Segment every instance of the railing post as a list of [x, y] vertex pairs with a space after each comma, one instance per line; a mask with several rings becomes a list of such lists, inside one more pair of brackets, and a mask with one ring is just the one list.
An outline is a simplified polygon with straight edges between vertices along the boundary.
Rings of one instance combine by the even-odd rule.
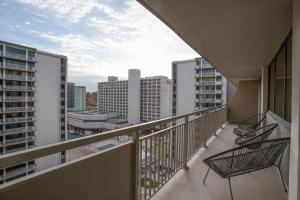
[[187, 164], [188, 160], [188, 154], [187, 156], [188, 152], [188, 116], [185, 117], [184, 128], [184, 141], [183, 156], [184, 165], [183, 166], [184, 170], [188, 170], [189, 168]]
[[139, 133], [137, 130], [135, 133], [134, 131], [133, 138], [134, 143], [133, 150], [133, 157], [132, 162], [133, 160], [133, 177], [134, 175], [133, 182], [133, 191], [134, 195], [133, 196], [134, 200], [139, 200], [140, 195], [139, 194], [140, 173], [139, 158], [140, 149], [139, 137]]

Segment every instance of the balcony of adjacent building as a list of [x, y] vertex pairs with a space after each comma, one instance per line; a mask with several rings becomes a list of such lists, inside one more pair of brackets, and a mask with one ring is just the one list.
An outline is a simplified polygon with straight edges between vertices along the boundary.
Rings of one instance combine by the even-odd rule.
[[37, 60], [35, 56], [28, 56], [27, 57], [26, 52], [24, 49], [24, 53], [19, 53], [7, 51], [4, 53], [2, 50], [0, 56], [4, 58], [10, 59], [23, 61], [32, 62], [32, 63], [37, 62]]
[[0, 99], [0, 102], [31, 102], [35, 101], [35, 98], [32, 96], [7, 96], [3, 97], [3, 95]]
[[31, 142], [35, 141], [36, 137], [34, 136], [29, 136], [23, 135], [23, 137], [19, 137], [15, 138], [6, 139], [0, 142], [0, 147], [5, 147], [14, 145], [19, 144], [30, 142]]
[[26, 112], [32, 112], [36, 109], [35, 108], [34, 106], [28, 106], [26, 107], [10, 107], [0, 108], [0, 112], [3, 113], [11, 113]]
[[4, 91], [33, 91], [35, 90], [35, 86], [33, 85], [26, 85], [28, 86], [24, 85], [0, 85], [0, 89]]
[[7, 74], [3, 75], [3, 74], [0, 75], [1, 79], [11, 81], [25, 81], [32, 82], [36, 81], [35, 77], [31, 76], [23, 75]]
[[26, 63], [22, 64], [14, 63], [10, 62], [6, 62], [5, 64], [2, 62], [0, 62], [0, 68], [11, 70], [22, 71], [27, 71], [32, 72], [36, 71], [36, 67], [35, 69], [34, 65], [27, 65], [27, 66], [26, 68]]
[[27, 116], [29, 117], [9, 117], [4, 119], [0, 119], [0, 124], [4, 125], [5, 124], [23, 123], [31, 122], [35, 121], [35, 117], [31, 116]]
[[36, 127], [35, 129], [35, 126], [25, 126], [23, 127], [11, 128], [3, 130], [0, 130], [0, 136], [13, 135], [15, 134], [26, 133], [35, 131]]

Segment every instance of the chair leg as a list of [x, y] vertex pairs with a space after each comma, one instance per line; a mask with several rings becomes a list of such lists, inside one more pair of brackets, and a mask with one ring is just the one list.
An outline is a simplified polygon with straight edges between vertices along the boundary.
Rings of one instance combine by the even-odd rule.
[[205, 181], [209, 172], [211, 168], [209, 166], [209, 169], [208, 169], [204, 179], [203, 182], [204, 184], [205, 182]]
[[282, 183], [284, 187], [285, 192], [287, 192], [287, 189], [285, 184], [284, 181], [280, 167], [281, 166], [277, 166], [278, 169], [281, 177]]
[[230, 178], [228, 178], [230, 190], [231, 198], [231, 200], [233, 200], [233, 196], [232, 191]]

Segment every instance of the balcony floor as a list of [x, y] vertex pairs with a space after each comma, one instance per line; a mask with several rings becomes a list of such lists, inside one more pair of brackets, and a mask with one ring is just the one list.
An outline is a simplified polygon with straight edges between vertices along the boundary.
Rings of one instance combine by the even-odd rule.
[[[212, 170], [210, 172], [206, 180], [206, 184], [202, 183], [203, 179], [208, 168], [202, 161], [205, 158], [216, 153], [226, 150], [233, 147], [234, 140], [235, 136], [232, 132], [235, 125], [227, 125], [223, 130], [219, 132], [217, 137], [213, 137], [208, 143], [208, 148], [199, 151], [189, 163], [189, 170], [186, 171], [182, 170], [177, 173], [166, 185], [151, 198], [151, 200], [231, 200], [228, 180], [220, 177]], [[288, 195], [284, 190], [280, 177], [280, 175], [277, 168], [273, 167], [239, 176], [233, 177], [231, 181], [233, 196], [234, 200], [284, 200], [288, 199]]]

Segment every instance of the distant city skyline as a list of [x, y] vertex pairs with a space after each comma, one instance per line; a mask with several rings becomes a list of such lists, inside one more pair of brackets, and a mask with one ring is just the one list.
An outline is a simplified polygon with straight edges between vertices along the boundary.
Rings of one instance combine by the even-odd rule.
[[0, 4], [2, 11], [0, 14], [0, 40], [22, 44], [34, 47], [38, 49], [68, 56], [69, 60], [69, 71], [68, 81], [73, 82], [79, 85], [85, 85], [88, 91], [96, 91], [97, 82], [106, 80], [109, 75], [117, 76], [122, 78], [127, 76], [127, 69], [132, 68], [140, 69], [143, 72], [142, 77], [148, 76], [163, 75], [171, 77], [171, 62], [175, 60], [191, 59], [200, 56], [195, 52], [173, 32], [137, 2], [134, 0], [126, 0], [122, 1], [116, 0], [88, 0], [84, 1], [74, 0], [2, 0]]

